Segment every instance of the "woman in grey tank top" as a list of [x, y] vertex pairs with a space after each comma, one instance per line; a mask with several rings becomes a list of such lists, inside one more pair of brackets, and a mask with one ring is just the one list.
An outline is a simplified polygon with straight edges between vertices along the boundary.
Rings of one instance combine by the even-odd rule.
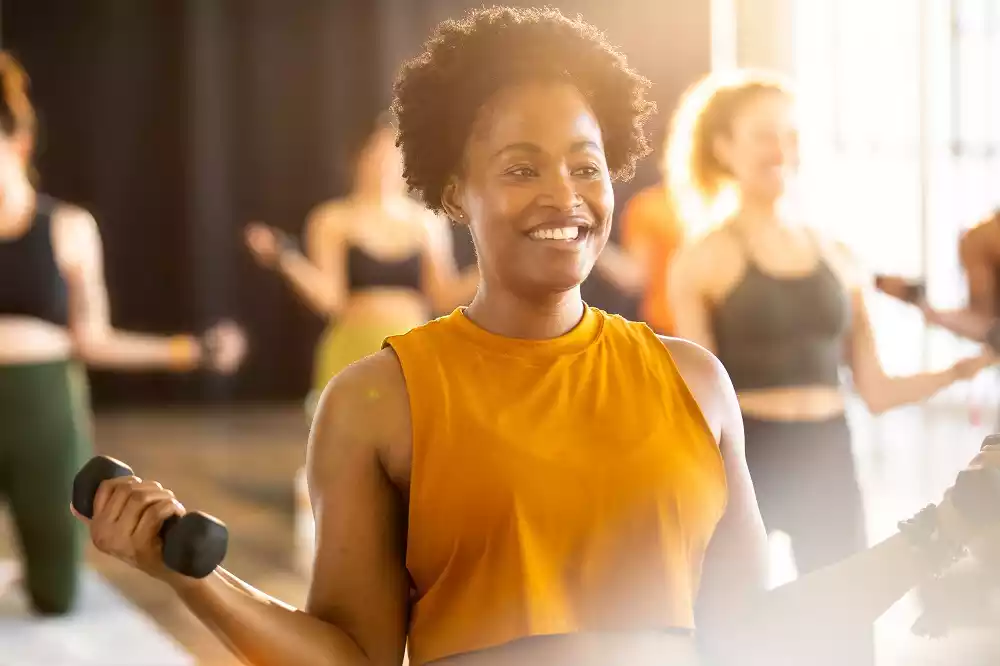
[[[674, 263], [671, 287], [677, 335], [694, 341], [714, 352], [725, 366], [739, 396], [744, 418], [747, 460], [766, 527], [789, 535], [799, 574], [821, 568], [866, 547], [864, 515], [845, 413], [845, 390], [841, 370], [851, 370], [854, 388], [873, 413], [926, 399], [956, 381], [971, 377], [994, 362], [992, 355], [965, 359], [946, 370], [903, 377], [889, 377], [879, 362], [862, 294], [867, 285], [866, 277], [849, 250], [784, 217], [780, 204], [798, 165], [798, 135], [791, 94], [781, 81], [743, 73], [726, 80], [710, 77], [698, 83], [686, 95], [675, 116], [668, 148], [671, 190], [681, 211], [691, 210], [694, 203], [726, 220], [682, 251]], [[871, 625], [860, 627], [826, 663], [863, 666], [875, 663]], [[733, 205], [724, 213], [719, 212], [727, 201]]]

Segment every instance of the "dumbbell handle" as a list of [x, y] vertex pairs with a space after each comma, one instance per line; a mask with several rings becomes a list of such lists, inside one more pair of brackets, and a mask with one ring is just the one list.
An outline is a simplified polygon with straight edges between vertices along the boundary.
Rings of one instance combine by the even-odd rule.
[[[94, 508], [94, 503], [99, 485], [105, 480], [125, 476], [135, 476], [132, 468], [123, 462], [107, 456], [98, 456], [90, 461], [77, 475], [74, 480], [73, 495], [73, 505], [77, 512], [89, 519], [93, 518]], [[165, 541], [171, 528], [178, 523], [179, 516], [174, 515], [164, 521], [159, 531], [159, 537]]]
[[[181, 516], [174, 515], [165, 520], [158, 533], [164, 543], [164, 562], [170, 568], [182, 574], [199, 578], [208, 575], [224, 558], [228, 540], [228, 533], [224, 525], [214, 518], [198, 511]], [[93, 517], [95, 497], [98, 489], [103, 481], [124, 476], [134, 476], [133, 470], [125, 463], [107, 456], [98, 456], [91, 459], [77, 474], [74, 480], [72, 500], [75, 510], [81, 515], [89, 519]]]

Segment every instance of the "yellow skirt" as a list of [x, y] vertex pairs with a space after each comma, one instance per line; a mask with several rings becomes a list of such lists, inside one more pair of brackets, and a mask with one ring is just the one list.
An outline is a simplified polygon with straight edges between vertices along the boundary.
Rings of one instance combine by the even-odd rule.
[[315, 351], [312, 389], [306, 401], [307, 415], [311, 422], [319, 397], [329, 381], [348, 366], [380, 350], [385, 339], [391, 336], [400, 335], [426, 322], [402, 318], [395, 320], [388, 318], [383, 320], [358, 322], [339, 322], [328, 327], [322, 335]]

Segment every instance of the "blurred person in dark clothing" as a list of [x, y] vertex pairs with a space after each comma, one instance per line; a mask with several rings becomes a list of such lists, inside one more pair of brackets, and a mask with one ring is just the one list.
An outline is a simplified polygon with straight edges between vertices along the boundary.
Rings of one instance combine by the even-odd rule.
[[36, 132], [36, 117], [27, 92], [28, 77], [12, 56], [0, 52], [0, 332], [0, 497], [10, 506], [23, 560], [23, 582], [33, 610], [42, 615], [63, 615], [73, 608], [79, 589], [83, 536], [68, 510], [74, 476], [91, 451], [88, 392], [84, 364], [107, 369], [193, 371], [200, 368], [225, 373], [234, 372], [243, 358], [245, 345], [241, 330], [231, 323], [221, 324], [204, 335], [153, 336], [117, 330], [112, 326], [104, 275], [102, 243], [97, 223], [89, 212], [36, 191], [31, 179], [31, 160]]

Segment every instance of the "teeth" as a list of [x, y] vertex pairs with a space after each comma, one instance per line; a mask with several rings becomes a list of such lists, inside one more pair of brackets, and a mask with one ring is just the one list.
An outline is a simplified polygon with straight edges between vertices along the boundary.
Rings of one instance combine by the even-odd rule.
[[530, 238], [538, 240], [573, 240], [579, 237], [579, 227], [572, 227], [535, 230], [529, 234]]

